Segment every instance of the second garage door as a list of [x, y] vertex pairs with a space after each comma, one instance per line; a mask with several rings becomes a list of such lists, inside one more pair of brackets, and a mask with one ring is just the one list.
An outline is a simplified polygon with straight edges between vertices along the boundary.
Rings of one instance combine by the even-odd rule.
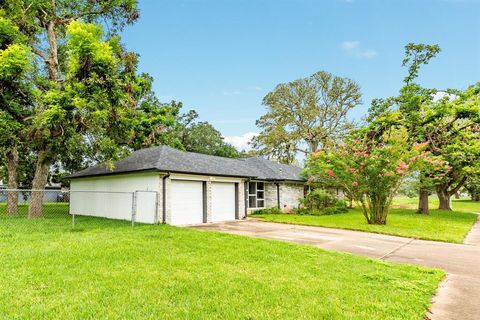
[[200, 181], [172, 180], [171, 185], [171, 225], [178, 225], [199, 224], [203, 222], [203, 183]]
[[235, 183], [227, 183], [213, 182], [211, 191], [212, 207], [212, 222], [224, 221], [235, 220], [236, 202], [236, 192]]

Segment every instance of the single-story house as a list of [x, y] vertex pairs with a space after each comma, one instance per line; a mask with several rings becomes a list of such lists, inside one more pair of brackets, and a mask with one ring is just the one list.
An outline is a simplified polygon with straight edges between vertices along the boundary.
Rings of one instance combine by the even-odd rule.
[[[132, 205], [136, 208], [135, 221], [150, 223], [166, 223], [174, 225], [185, 225], [234, 220], [244, 218], [250, 212], [258, 209], [276, 207], [283, 209], [288, 207], [293, 208], [298, 206], [298, 199], [304, 196], [305, 181], [300, 175], [301, 169], [296, 166], [281, 164], [258, 157], [234, 159], [182, 151], [166, 146], [160, 146], [137, 151], [128, 157], [115, 163], [113, 171], [102, 165], [92, 167], [68, 176], [71, 182], [71, 213], [82, 215], [90, 215], [127, 220], [131, 219]], [[137, 191], [133, 201], [131, 195], [120, 193]]]

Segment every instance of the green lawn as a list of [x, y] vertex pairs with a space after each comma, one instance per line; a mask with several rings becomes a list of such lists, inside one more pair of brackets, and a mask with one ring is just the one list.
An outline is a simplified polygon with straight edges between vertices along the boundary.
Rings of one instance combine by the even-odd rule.
[[444, 275], [441, 271], [413, 266], [388, 263], [347, 254], [324, 251], [317, 248], [286, 243], [162, 225], [138, 225], [132, 228], [128, 222], [78, 217], [76, 230], [72, 230], [65, 206], [47, 206], [47, 219], [36, 220], [0, 218], [0, 318], [7, 319], [278, 319], [422, 319], [439, 282]]
[[[473, 213], [471, 212], [480, 213], [480, 202], [476, 202], [466, 198], [462, 198], [460, 199], [452, 199], [452, 209], [456, 211], [466, 212]], [[393, 206], [399, 208], [405, 208], [414, 209], [418, 207], [418, 198], [398, 197], [394, 199]], [[430, 209], [434, 209], [438, 208], [438, 199], [435, 195], [429, 196], [429, 203]]]
[[416, 214], [415, 209], [404, 209], [407, 208], [415, 208], [416, 203], [416, 199], [402, 198], [396, 200], [394, 206], [399, 208], [392, 209], [389, 214], [387, 220], [387, 225], [370, 225], [366, 223], [362, 213], [359, 209], [351, 209], [348, 213], [324, 216], [296, 215], [285, 214], [261, 215], [254, 215], [254, 217], [269, 221], [294, 224], [329, 227], [373, 232], [414, 238], [459, 243], [463, 243], [465, 237], [479, 216], [468, 212], [480, 212], [480, 204], [466, 200], [458, 200], [453, 202], [453, 208], [458, 211], [448, 212], [450, 211], [432, 210], [429, 216]]

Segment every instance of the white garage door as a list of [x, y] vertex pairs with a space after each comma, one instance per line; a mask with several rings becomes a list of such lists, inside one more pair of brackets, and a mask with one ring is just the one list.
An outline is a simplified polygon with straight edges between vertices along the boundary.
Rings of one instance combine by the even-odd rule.
[[216, 182], [212, 184], [212, 222], [235, 220], [235, 210], [236, 206], [235, 199], [235, 183], [222, 183]]
[[199, 224], [203, 222], [203, 185], [201, 181], [172, 180], [171, 185], [171, 224], [176, 225]]

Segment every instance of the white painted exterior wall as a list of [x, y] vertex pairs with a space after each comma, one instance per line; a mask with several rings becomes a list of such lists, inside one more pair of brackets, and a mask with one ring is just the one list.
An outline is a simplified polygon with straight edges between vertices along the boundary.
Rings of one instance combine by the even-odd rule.
[[[113, 219], [132, 220], [132, 192], [136, 192], [136, 214], [135, 221], [142, 223], [161, 223], [163, 219], [163, 179], [165, 173], [151, 172], [153, 173], [133, 173], [105, 176], [79, 178], [71, 180], [70, 210], [71, 214], [101, 217]], [[234, 184], [238, 182], [238, 215], [240, 220], [245, 217], [245, 179], [241, 178], [185, 174], [172, 174], [165, 179], [166, 194], [165, 205], [165, 223], [179, 225], [198, 224], [203, 222], [203, 200], [202, 188], [197, 188], [196, 194], [189, 195], [188, 190], [173, 186], [174, 181], [195, 181], [202, 186], [201, 182], [206, 182], [207, 216], [207, 223], [231, 220], [235, 220], [235, 201]], [[194, 211], [198, 211], [201, 198], [202, 209], [194, 219], [177, 218], [173, 215], [185, 213], [186, 209], [174, 203], [183, 203], [188, 206], [197, 207]], [[202, 220], [198, 220], [200, 215]]]
[[[129, 174], [80, 178], [71, 180], [70, 209], [70, 214], [103, 217], [112, 219], [131, 220], [132, 216], [133, 198], [131, 193], [139, 190], [146, 191], [156, 191], [154, 192], [137, 192], [136, 214], [135, 221], [143, 223], [155, 223], [156, 215], [158, 209], [157, 204], [157, 193], [159, 190], [159, 185], [160, 177], [158, 173], [131, 173]], [[112, 192], [124, 192], [122, 193], [110, 193]], [[80, 191], [89, 191], [87, 192], [78, 192]]]

